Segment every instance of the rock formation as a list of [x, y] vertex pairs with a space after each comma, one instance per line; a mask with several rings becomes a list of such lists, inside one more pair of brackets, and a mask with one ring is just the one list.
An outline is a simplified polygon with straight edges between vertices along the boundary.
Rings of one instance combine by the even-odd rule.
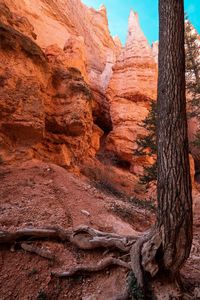
[[136, 166], [133, 160], [133, 151], [135, 138], [141, 131], [138, 122], [144, 118], [148, 111], [149, 99], [155, 98], [156, 68], [150, 47], [140, 27], [137, 14], [131, 12], [129, 20], [129, 32], [125, 48], [121, 52], [122, 46], [119, 38], [110, 36], [106, 10], [103, 6], [97, 11], [82, 4], [79, 0], [59, 1], [23, 1], [5, 0], [0, 4], [1, 30], [1, 49], [3, 60], [1, 64], [1, 99], [2, 116], [1, 121], [1, 154], [9, 160], [25, 157], [36, 157], [70, 167], [75, 166], [87, 156], [94, 157], [100, 146], [100, 139], [104, 132], [110, 132], [107, 139], [106, 148], [119, 158], [130, 163], [131, 169], [135, 171]]
[[131, 171], [136, 174], [142, 171], [143, 160], [135, 162], [133, 156], [136, 137], [144, 132], [138, 124], [148, 114], [149, 100], [156, 98], [156, 83], [157, 67], [153, 57], [152, 51], [140, 27], [137, 13], [130, 12], [128, 37], [124, 49], [118, 37], [111, 37], [108, 27], [107, 11], [103, 5], [97, 11], [84, 5], [80, 0], [71, 0], [47, 1], [43, 0], [23, 1], [5, 0], [0, 2], [1, 42], [1, 52], [3, 59], [0, 64], [1, 70], [1, 119], [0, 123], [1, 141], [1, 155], [9, 161], [30, 157], [34, 157], [53, 162], [71, 168], [76, 166], [87, 157], [94, 157], [100, 146], [100, 139], [104, 133], [108, 134], [105, 145], [106, 149], [129, 166]]
[[117, 61], [113, 68], [113, 75], [108, 86], [106, 94], [110, 103], [110, 110], [113, 128], [107, 138], [106, 147], [107, 150], [113, 153], [122, 160], [129, 162], [132, 171], [137, 174], [137, 173], [142, 171], [141, 165], [143, 162], [134, 162], [133, 152], [136, 146], [135, 140], [139, 134], [144, 134], [144, 129], [139, 126], [139, 124], [146, 116], [148, 112], [149, 104], [150, 99], [156, 100], [157, 66], [154, 60], [152, 51], [140, 27], [137, 13], [131, 11], [129, 19], [128, 35], [126, 44], [117, 60]]
[[3, 160], [13, 162], [30, 159], [35, 157], [43, 160], [47, 160], [66, 167], [73, 168], [86, 157], [90, 156], [94, 156], [99, 146], [99, 139], [102, 133], [93, 123], [92, 112], [92, 93], [88, 85], [85, 81], [79, 70], [68, 65], [68, 57], [63, 50], [56, 47], [47, 50], [47, 56], [38, 45], [25, 35], [1, 22], [0, 27], [0, 50], [2, 59], [0, 63], [0, 107], [1, 111], [0, 128], [0, 140], [1, 142], [0, 153]]
[[154, 58], [156, 63], [158, 63], [158, 51], [159, 43], [160, 42], [156, 41], [152, 43], [152, 50]]
[[[102, 96], [107, 86], [112, 73], [112, 67], [120, 50], [120, 46], [119, 42], [115, 43], [111, 36], [108, 28], [108, 24], [106, 8], [103, 6], [97, 11], [84, 5], [80, 0], [61, 0], [57, 1], [53, 0], [48, 1], [42, 0], [25, 1], [23, 0], [16, 1], [12, 0], [4, 0], [3, 2], [14, 11], [23, 19], [25, 18], [34, 28], [36, 41], [38, 45], [44, 49], [55, 44], [60, 48], [67, 50], [71, 62], [70, 63], [72, 67], [78, 67], [81, 71], [85, 68], [90, 86], [94, 93], [94, 99], [95, 101], [93, 106], [94, 114], [97, 124], [102, 124], [102, 122], [110, 123], [108, 105], [102, 105], [107, 100]], [[103, 110], [100, 108], [104, 106]], [[21, 28], [18, 29], [22, 32]]]
[[9, 160], [14, 160], [17, 156], [26, 158], [34, 156], [53, 161], [58, 164], [70, 166], [76, 164], [87, 155], [94, 156], [100, 145], [99, 140], [104, 132], [95, 123], [100, 125], [104, 130], [111, 127], [109, 105], [104, 93], [112, 73], [112, 67], [121, 48], [119, 41], [115, 44], [109, 33], [107, 15], [104, 5], [97, 11], [82, 4], [80, 0], [59, 1], [23, 1], [6, 0], [0, 2], [1, 42], [1, 54], [4, 59], [1, 62], [1, 154]]

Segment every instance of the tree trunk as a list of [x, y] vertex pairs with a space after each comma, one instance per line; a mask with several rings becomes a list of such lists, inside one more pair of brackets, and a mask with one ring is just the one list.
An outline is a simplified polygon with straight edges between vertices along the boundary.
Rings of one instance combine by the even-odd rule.
[[157, 188], [158, 204], [157, 224], [156, 227], [161, 234], [161, 238], [162, 242], [161, 249], [162, 264], [165, 270], [169, 270], [171, 274], [176, 275], [181, 267], [189, 256], [192, 242], [192, 207], [191, 184], [188, 149], [187, 123], [186, 114], [185, 79], [185, 63], [184, 40], [184, 9], [183, 0], [160, 0], [159, 9], [160, 18], [159, 67], [158, 94], [158, 184]]

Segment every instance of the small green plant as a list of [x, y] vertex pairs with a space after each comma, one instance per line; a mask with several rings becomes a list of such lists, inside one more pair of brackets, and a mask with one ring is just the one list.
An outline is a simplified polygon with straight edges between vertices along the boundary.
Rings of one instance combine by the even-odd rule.
[[36, 268], [32, 268], [28, 273], [27, 275], [30, 276], [38, 274], [39, 272]]
[[150, 182], [155, 181], [156, 181], [157, 177], [157, 170], [156, 153], [157, 149], [156, 138], [156, 134], [157, 112], [157, 104], [155, 101], [151, 101], [151, 104], [149, 113], [145, 119], [143, 121], [140, 126], [146, 129], [147, 130], [147, 134], [145, 136], [139, 137], [136, 141], [138, 148], [134, 151], [134, 155], [140, 157], [138, 156], [150, 157], [154, 158], [154, 163], [150, 165], [148, 165], [144, 167], [144, 173], [139, 179], [139, 183], [143, 185], [147, 185], [148, 186]]
[[145, 296], [143, 290], [138, 286], [136, 277], [135, 276], [132, 272], [129, 276], [129, 290], [130, 296], [132, 300], [145, 300]]
[[129, 208], [125, 207], [120, 207], [122, 206], [116, 204], [116, 203], [112, 206], [111, 211], [114, 213], [118, 216], [123, 220], [127, 222], [132, 222], [134, 218], [134, 216], [132, 212]]
[[42, 290], [40, 290], [37, 297], [37, 300], [48, 300], [48, 296], [46, 292]]
[[108, 194], [110, 194], [116, 196], [118, 198], [124, 198], [125, 196], [123, 192], [119, 191], [117, 187], [114, 184], [114, 183], [107, 181], [106, 177], [105, 179], [103, 179], [97, 182], [94, 182], [94, 186], [98, 189], [103, 191], [107, 193]]
[[108, 194], [111, 194], [119, 198], [126, 198], [125, 193], [122, 192], [116, 183], [116, 179], [111, 168], [109, 166], [102, 169], [95, 168], [88, 166], [86, 166], [82, 168], [82, 173], [86, 176], [90, 178], [91, 182], [91, 184], [97, 188], [98, 189]]
[[153, 199], [144, 199], [144, 200], [136, 198], [137, 197], [131, 197], [129, 198], [129, 202], [130, 202], [135, 205], [141, 208], [144, 208], [154, 211], [156, 210], [156, 207]]
[[194, 140], [191, 144], [196, 147], [199, 148], [200, 148], [200, 131], [198, 131], [195, 136], [195, 142]]

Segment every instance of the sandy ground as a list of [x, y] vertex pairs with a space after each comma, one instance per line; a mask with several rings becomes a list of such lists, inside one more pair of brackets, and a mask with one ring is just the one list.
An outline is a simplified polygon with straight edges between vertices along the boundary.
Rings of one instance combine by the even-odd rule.
[[[61, 167], [37, 161], [33, 161], [16, 166], [1, 166], [0, 171], [0, 226], [2, 230], [30, 227], [42, 227], [58, 225], [68, 228], [84, 224], [91, 226], [97, 229], [127, 235], [134, 234], [139, 231], [144, 231], [153, 224], [155, 217], [152, 212], [132, 205], [105, 193], [80, 178], [74, 176]], [[107, 253], [103, 250], [93, 251], [82, 251], [67, 243], [60, 243], [46, 240], [42, 242], [33, 242], [39, 247], [50, 250], [56, 257], [55, 261], [51, 261], [31, 253], [27, 253], [16, 244], [9, 249], [1, 249], [0, 254], [0, 300], [13, 299], [25, 300], [30, 299], [54, 299], [111, 300], [122, 291], [126, 281], [127, 271], [122, 268], [111, 268], [98, 273], [61, 280], [51, 277], [51, 271], [63, 271], [73, 265], [85, 262], [86, 264], [97, 263], [103, 256], [116, 254], [112, 251]], [[182, 272], [189, 287], [196, 287], [196, 298], [200, 284], [200, 201], [197, 191], [194, 195], [194, 243], [190, 258]]]

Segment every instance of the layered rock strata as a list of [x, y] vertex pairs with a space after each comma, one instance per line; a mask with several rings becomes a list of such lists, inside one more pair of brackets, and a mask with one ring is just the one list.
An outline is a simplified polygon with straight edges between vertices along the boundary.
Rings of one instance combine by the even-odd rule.
[[138, 136], [144, 134], [144, 129], [138, 125], [146, 117], [148, 112], [150, 100], [156, 100], [157, 65], [155, 62], [151, 48], [140, 27], [137, 13], [131, 11], [129, 19], [128, 36], [126, 44], [117, 60], [117, 61], [113, 68], [113, 74], [106, 92], [110, 105], [110, 112], [112, 121], [113, 129], [107, 137], [106, 145], [106, 149], [111, 152], [121, 159], [130, 163], [130, 169], [137, 174], [142, 172], [143, 159], [136, 159], [133, 155], [134, 150], [137, 147], [136, 140]]
[[138, 124], [147, 115], [149, 106], [149, 100], [156, 98], [156, 78], [157, 70], [151, 49], [140, 27], [137, 14], [131, 12], [129, 20], [129, 30], [126, 44], [123, 50], [119, 39], [110, 37], [106, 9], [102, 5], [98, 11], [84, 6], [80, 0], [44, 1], [5, 0], [0, 2], [1, 40], [1, 51], [3, 59], [1, 63], [1, 120], [0, 124], [1, 138], [1, 154], [5, 156], [6, 150], [10, 161], [19, 157], [34, 157], [52, 161], [69, 167], [77, 165], [88, 156], [94, 157], [100, 146], [100, 139], [104, 132], [109, 133], [106, 142], [106, 148], [123, 161], [127, 162], [133, 172], [137, 173], [137, 168], [144, 162], [135, 162], [133, 154], [136, 137], [144, 132]]
[[0, 50], [1, 54], [0, 71], [0, 152], [1, 158], [5, 161], [15, 162], [30, 158], [38, 158], [71, 168], [77, 166], [85, 157], [94, 156], [99, 146], [99, 140], [102, 133], [100, 129], [94, 125], [92, 115], [92, 92], [78, 69], [68, 65], [68, 61], [64, 51], [58, 48], [48, 49], [46, 56], [42, 50], [34, 41], [22, 33], [5, 24], [0, 23]]
[[[101, 125], [102, 121], [110, 122], [109, 109], [109, 105], [102, 105], [108, 100], [102, 95], [107, 87], [112, 73], [112, 67], [121, 49], [119, 41], [115, 43], [110, 34], [108, 27], [108, 22], [106, 9], [103, 5], [97, 11], [84, 5], [80, 0], [61, 0], [57, 1], [53, 0], [33, 0], [29, 1], [21, 0], [5, 0], [1, 3], [4, 3], [22, 19], [26, 19], [34, 29], [34, 37], [38, 45], [44, 49], [53, 45], [65, 50], [69, 57], [71, 67], [79, 68], [83, 73], [85, 80], [89, 83], [91, 88], [94, 92], [95, 101], [93, 107], [96, 123]], [[22, 26], [17, 29], [24, 33]], [[103, 110], [100, 109], [104, 106]]]

